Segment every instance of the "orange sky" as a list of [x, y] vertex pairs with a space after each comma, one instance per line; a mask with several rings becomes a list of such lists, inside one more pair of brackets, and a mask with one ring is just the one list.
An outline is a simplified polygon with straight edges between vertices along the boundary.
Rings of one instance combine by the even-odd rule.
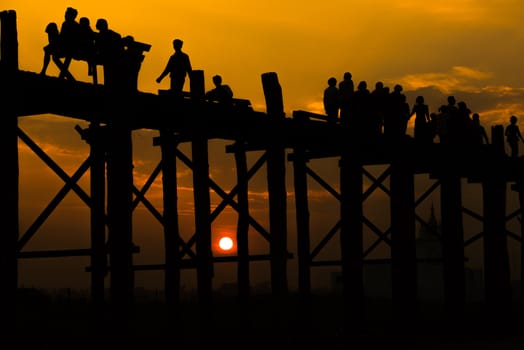
[[[266, 111], [260, 75], [270, 71], [277, 72], [283, 91], [285, 112], [289, 117], [294, 109], [322, 113], [322, 92], [330, 75], [340, 80], [344, 71], [352, 72], [355, 83], [365, 79], [371, 87], [379, 79], [387, 85], [402, 84], [411, 105], [417, 95], [424, 95], [432, 112], [445, 102], [446, 95], [454, 94], [458, 101], [466, 101], [471, 110], [478, 113], [488, 132], [491, 125], [507, 123], [510, 115], [524, 116], [524, 76], [520, 74], [524, 34], [524, 3], [520, 0], [442, 0], [435, 2], [412, 0], [371, 0], [367, 1], [337, 0], [326, 2], [269, 0], [265, 1], [195, 1], [181, 2], [169, 0], [129, 1], [104, 1], [90, 0], [37, 2], [28, 0], [3, 0], [1, 9], [17, 10], [20, 69], [37, 72], [41, 69], [44, 44], [47, 39], [44, 29], [48, 22], [62, 23], [65, 7], [73, 6], [94, 24], [98, 18], [106, 18], [113, 30], [153, 45], [143, 61], [138, 90], [150, 92], [168, 88], [168, 78], [158, 85], [155, 81], [172, 51], [171, 41], [177, 37], [184, 40], [184, 50], [190, 55], [193, 68], [204, 70], [207, 88], [212, 87], [211, 76], [220, 73], [238, 98], [250, 99], [255, 110]], [[72, 128], [78, 122], [56, 117], [30, 118], [20, 120], [20, 126], [45, 149], [71, 174], [86, 157], [88, 149]], [[22, 228], [26, 227], [61, 187], [61, 182], [21, 147], [21, 182]], [[87, 243], [67, 225], [69, 217], [89, 225], [84, 206], [73, 194], [32, 243], [37, 247], [53, 235], [66, 249]], [[143, 131], [134, 134], [135, 178], [138, 188], [143, 184], [158, 161], [158, 150], [151, 146], [155, 132]], [[143, 244], [144, 256], [154, 258], [161, 243], [161, 230], [140, 206], [136, 213], [135, 237]], [[231, 157], [224, 154], [224, 143], [213, 143], [210, 152], [221, 166], [211, 167], [212, 177], [228, 192], [235, 184]], [[312, 185], [312, 204], [321, 218], [315, 227], [330, 226], [338, 208], [325, 192]], [[182, 222], [184, 230], [191, 232], [191, 175], [188, 170], [180, 173]], [[264, 172], [252, 184], [252, 208], [256, 217], [265, 222]], [[214, 225], [215, 233], [234, 229], [235, 213], [229, 209]], [[85, 62], [73, 62], [72, 70], [78, 79], [89, 81]], [[336, 182], [336, 161], [326, 160], [317, 170], [330, 169], [324, 176]], [[150, 191], [150, 201], [162, 204], [157, 191]], [[22, 281], [28, 285], [36, 281], [22, 276]], [[56, 75], [58, 71], [51, 65], [47, 74]], [[377, 203], [384, 203], [384, 195], [377, 194]], [[87, 277], [76, 278], [78, 284], [85, 284]], [[292, 230], [295, 218], [290, 214], [288, 219]], [[64, 283], [58, 278], [50, 285], [59, 286]], [[290, 250], [295, 251], [294, 242], [290, 239]], [[292, 189], [292, 182], [288, 180], [288, 189]], [[41, 277], [39, 283], [47, 284]]]

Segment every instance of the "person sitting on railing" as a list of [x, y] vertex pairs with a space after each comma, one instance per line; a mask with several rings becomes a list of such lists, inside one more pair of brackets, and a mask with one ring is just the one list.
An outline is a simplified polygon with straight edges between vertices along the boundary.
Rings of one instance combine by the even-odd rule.
[[114, 31], [109, 28], [107, 20], [103, 18], [97, 20], [95, 27], [98, 31], [95, 37], [95, 51], [97, 63], [101, 63], [104, 68], [104, 85], [113, 84], [119, 81], [121, 68], [120, 64], [122, 61], [124, 50], [124, 43], [120, 34]]
[[88, 75], [91, 76], [94, 74], [94, 69], [96, 69], [95, 61], [95, 31], [91, 28], [90, 21], [87, 17], [81, 17], [79, 21], [77, 50], [74, 54], [74, 59], [86, 61], [88, 62]]
[[52, 59], [59, 69], [63, 70], [63, 64], [60, 60], [59, 55], [59, 32], [58, 25], [54, 22], [50, 22], [46, 27], [45, 31], [48, 37], [48, 44], [43, 48], [44, 52], [43, 66], [40, 74], [45, 75], [48, 67], [51, 60]]
[[68, 71], [70, 64], [72, 60], [76, 54], [78, 45], [79, 24], [76, 20], [77, 14], [78, 16], [78, 11], [71, 7], [67, 7], [65, 14], [65, 19], [61, 26], [60, 30], [59, 41], [59, 53], [60, 57], [64, 57], [63, 68], [60, 73], [59, 78], [66, 78], [69, 76]]
[[233, 96], [233, 92], [229, 85], [223, 84], [221, 75], [215, 75], [212, 79], [215, 86], [216, 87], [206, 92], [205, 97], [207, 100], [230, 104], [232, 103]]
[[[48, 43], [44, 48], [44, 60], [42, 69], [40, 74], [45, 75], [49, 64], [52, 58], [53, 61], [60, 70], [59, 78], [64, 78], [70, 80], [75, 80], [69, 70], [70, 63], [73, 59], [87, 61], [89, 65], [88, 74], [91, 76], [93, 67], [92, 63], [94, 56], [94, 33], [90, 26], [89, 19], [83, 16], [78, 23], [76, 19], [78, 13], [76, 9], [68, 7], [65, 13], [65, 19], [61, 26], [60, 31], [56, 22], [49, 22], [45, 30], [48, 36]], [[63, 63], [61, 58], [64, 58]]]

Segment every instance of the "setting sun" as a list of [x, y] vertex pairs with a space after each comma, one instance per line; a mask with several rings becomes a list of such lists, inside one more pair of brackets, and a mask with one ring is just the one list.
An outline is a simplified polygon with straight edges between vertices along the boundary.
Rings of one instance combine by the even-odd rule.
[[219, 248], [223, 251], [230, 251], [233, 247], [233, 240], [229, 237], [225, 236], [225, 237], [220, 238], [219, 243]]

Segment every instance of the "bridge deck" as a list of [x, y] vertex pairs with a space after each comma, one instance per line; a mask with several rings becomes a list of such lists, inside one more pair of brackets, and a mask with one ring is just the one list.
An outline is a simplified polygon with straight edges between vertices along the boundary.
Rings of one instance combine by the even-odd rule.
[[[190, 141], [194, 133], [205, 133], [208, 139], [219, 139], [243, 142], [247, 150], [262, 150], [275, 143], [291, 149], [302, 148], [307, 159], [334, 157], [339, 157], [344, 147], [348, 147], [345, 131], [341, 125], [332, 125], [313, 113], [297, 111], [293, 118], [278, 119], [269, 117], [266, 113], [254, 111], [248, 100], [235, 99], [233, 105], [225, 106], [215, 102], [203, 101], [195, 103], [187, 93], [179, 100], [167, 93], [152, 94], [138, 91], [128, 95], [120, 94], [109, 91], [102, 85], [59, 79], [20, 70], [17, 77], [20, 100], [17, 104], [19, 117], [25, 117], [48, 113], [91, 122], [119, 125], [133, 129], [172, 130], [182, 143]], [[417, 144], [413, 138], [406, 136], [401, 145], [391, 145], [381, 140], [373, 144], [360, 143], [351, 145], [363, 165], [389, 164], [395, 159], [409, 160], [415, 173], [427, 173], [434, 176], [450, 170], [471, 181], [480, 181], [484, 175], [490, 175], [493, 170], [485, 161], [494, 151], [492, 144], [478, 147], [452, 146], [435, 143], [427, 145]], [[498, 171], [502, 171], [508, 181], [516, 181], [520, 161], [507, 157]]]

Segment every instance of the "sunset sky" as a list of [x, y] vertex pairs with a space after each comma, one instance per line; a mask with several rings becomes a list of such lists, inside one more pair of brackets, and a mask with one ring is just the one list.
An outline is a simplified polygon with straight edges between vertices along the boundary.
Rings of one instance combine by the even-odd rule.
[[[364, 80], [371, 88], [379, 80], [387, 86], [402, 84], [411, 106], [417, 95], [423, 95], [432, 112], [445, 102], [447, 95], [454, 95], [458, 101], [465, 101], [472, 111], [480, 114], [481, 121], [489, 133], [492, 125], [507, 124], [512, 114], [524, 120], [524, 76], [521, 71], [524, 54], [524, 3], [520, 0], [442, 0], [434, 2], [414, 0], [338, 0], [315, 2], [307, 0], [225, 1], [100, 1], [96, 0], [58, 1], [3, 0], [1, 10], [17, 11], [20, 70], [39, 72], [42, 66], [43, 47], [48, 42], [44, 28], [50, 22], [62, 23], [67, 6], [76, 7], [80, 17], [89, 17], [93, 27], [98, 18], [107, 18], [110, 29], [152, 45], [144, 60], [139, 78], [139, 90], [154, 93], [169, 86], [169, 78], [158, 84], [154, 81], [163, 69], [172, 50], [172, 40], [180, 37], [195, 69], [204, 70], [206, 88], [212, 88], [211, 76], [218, 74], [231, 86], [236, 97], [250, 100], [255, 110], [266, 111], [260, 76], [266, 72], [277, 72], [282, 88], [286, 115], [290, 117], [294, 109], [322, 113], [322, 93], [331, 75], [341, 81], [344, 71], [352, 72], [355, 85]], [[87, 126], [84, 122], [50, 116], [24, 118], [19, 125], [71, 175], [88, 154], [88, 148], [73, 129], [75, 125]], [[34, 249], [44, 249], [49, 239], [54, 242], [50, 249], [85, 247], [88, 243], [88, 213], [84, 204], [73, 193], [32, 242]], [[62, 186], [62, 182], [21, 146], [21, 226], [23, 231]], [[65, 260], [82, 262], [66, 264], [72, 277], [67, 281], [85, 287], [89, 277], [83, 271], [88, 259], [52, 259], [34, 268], [35, 261], [22, 262], [21, 283], [60, 287], [67, 286], [59, 272]], [[135, 236], [145, 257], [140, 263], [160, 263], [157, 250], [162, 248], [162, 234], [159, 226], [142, 206], [136, 212]], [[139, 189], [159, 161], [159, 150], [151, 145], [155, 131], [140, 131], [133, 135], [135, 158], [135, 180]], [[232, 157], [224, 152], [224, 143], [211, 141], [211, 176], [228, 192], [235, 184]], [[321, 217], [313, 226], [320, 234], [336, 222], [338, 207], [330, 195], [313, 185], [311, 191], [312, 212]], [[191, 172], [180, 167], [182, 230], [191, 233]], [[261, 172], [250, 189], [251, 209], [261, 223], [267, 224], [266, 212], [265, 173]], [[234, 211], [229, 208], [213, 227], [215, 237], [222, 233], [234, 234], [236, 219]], [[335, 161], [326, 160], [317, 171], [336, 184], [338, 168]], [[89, 81], [86, 63], [73, 61], [72, 72], [80, 80]], [[297, 253], [294, 239], [294, 216], [289, 213], [290, 251]], [[157, 205], [161, 204], [158, 180], [148, 198]], [[252, 232], [254, 251], [265, 251], [264, 242]], [[374, 207], [385, 208], [386, 198], [378, 193]], [[138, 285], [155, 286], [162, 284], [150, 282], [139, 273]], [[465, 197], [475, 202], [480, 189], [475, 187]], [[292, 181], [288, 180], [289, 204], [293, 209]], [[25, 268], [32, 271], [41, 269], [39, 276], [24, 274]], [[51, 64], [47, 74], [57, 76], [57, 69]], [[429, 202], [420, 216], [429, 215]], [[88, 179], [83, 179], [81, 183], [88, 190]], [[264, 265], [253, 269], [268, 270]], [[218, 197], [211, 195], [216, 204]]]

